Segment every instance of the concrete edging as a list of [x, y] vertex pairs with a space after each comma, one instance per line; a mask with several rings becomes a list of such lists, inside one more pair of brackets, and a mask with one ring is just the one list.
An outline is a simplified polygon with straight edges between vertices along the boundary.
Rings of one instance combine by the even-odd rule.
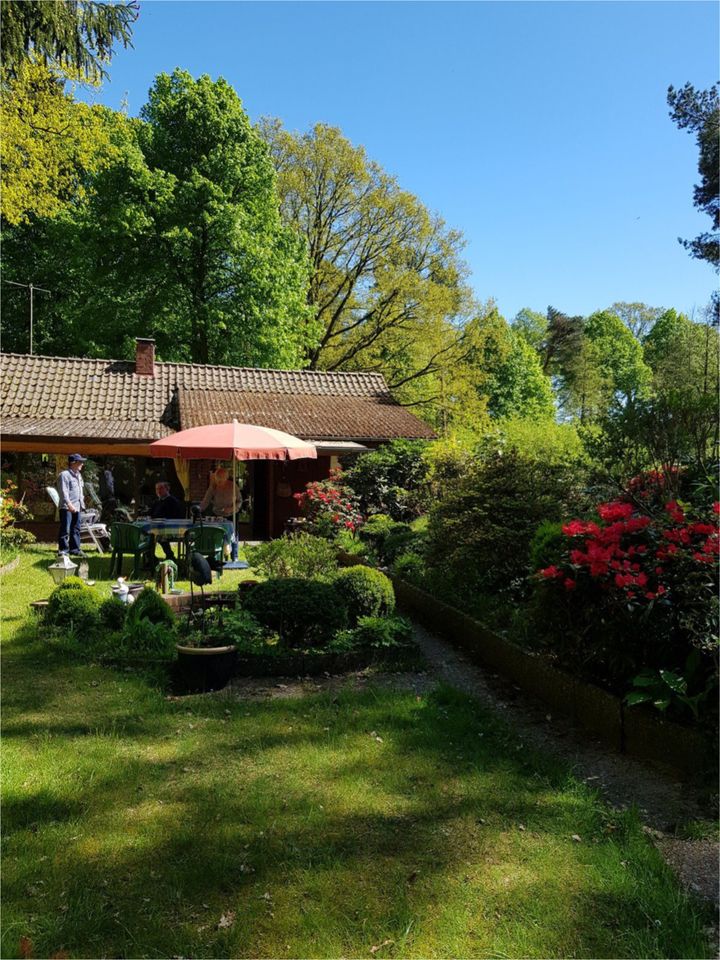
[[[641, 759], [658, 761], [669, 766], [682, 778], [690, 778], [706, 767], [711, 757], [713, 743], [699, 731], [664, 719], [639, 708], [626, 708], [621, 698], [595, 685], [578, 679], [489, 630], [481, 623], [423, 590], [389, 573], [393, 583], [399, 607], [425, 626], [465, 652], [475, 662], [493, 669], [548, 705], [556, 712], [567, 716], [572, 724], [589, 731], [620, 752]], [[352, 555], [341, 554], [338, 559], [342, 565], [355, 565], [364, 561]]]

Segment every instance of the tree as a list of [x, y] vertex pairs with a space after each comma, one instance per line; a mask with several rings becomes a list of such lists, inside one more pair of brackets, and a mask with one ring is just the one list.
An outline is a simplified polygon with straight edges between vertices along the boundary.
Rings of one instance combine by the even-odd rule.
[[26, 60], [18, 65], [15, 75], [3, 84], [0, 105], [0, 124], [3, 130], [0, 207], [3, 219], [8, 224], [26, 223], [33, 217], [53, 217], [72, 200], [78, 201], [83, 197], [85, 177], [110, 162], [112, 151], [108, 127], [110, 112], [76, 101], [72, 93], [65, 90], [65, 76], [41, 64]]
[[658, 318], [665, 312], [664, 308], [654, 308], [640, 302], [615, 302], [605, 312], [611, 313], [619, 317], [635, 338], [640, 341], [647, 335]]
[[668, 89], [667, 100], [671, 117], [678, 127], [695, 133], [699, 152], [698, 169], [701, 181], [693, 190], [694, 206], [709, 215], [712, 221], [712, 232], [702, 233], [693, 240], [679, 240], [693, 257], [711, 262], [716, 270], [720, 269], [720, 103], [717, 84], [708, 90], [696, 90], [692, 84], [688, 83], [676, 90], [672, 85]]
[[387, 374], [390, 385], [411, 396], [409, 402], [420, 402], [409, 385], [438, 375], [456, 353], [463, 325], [472, 312], [472, 299], [465, 282], [466, 267], [460, 259], [462, 237], [429, 212], [418, 199], [402, 189], [380, 166], [368, 159], [363, 148], [353, 146], [337, 128], [319, 124], [306, 134], [295, 135], [283, 130], [278, 121], [265, 121], [262, 128], [276, 164], [283, 217], [306, 241], [312, 269], [307, 299], [322, 330], [318, 344], [307, 353], [310, 367], [330, 369], [377, 369]]
[[138, 2], [118, 3], [93, 2], [83, 0], [2, 0], [2, 38], [3, 68], [12, 76], [17, 76], [25, 62], [30, 61], [58, 67], [72, 75], [78, 74], [87, 79], [97, 79], [105, 74], [104, 66], [111, 58], [114, 44], [118, 42], [127, 47], [131, 42], [132, 26], [138, 15]]
[[273, 165], [265, 144], [254, 131], [237, 95], [224, 80], [198, 79], [178, 69], [171, 75], [161, 74], [154, 83], [140, 121], [127, 122], [118, 138], [118, 154], [113, 163], [93, 176], [86, 201], [72, 206], [55, 219], [6, 239], [6, 255], [11, 263], [32, 263], [36, 280], [59, 292], [53, 299], [54, 318], [48, 329], [50, 343], [43, 342], [43, 349], [126, 355], [134, 335], [155, 336], [162, 359], [286, 367], [297, 366], [313, 342], [312, 310], [306, 305], [307, 261], [301, 240], [280, 223]]
[[511, 323], [514, 331], [540, 355], [543, 349], [543, 344], [547, 335], [548, 318], [540, 312], [534, 311], [529, 308], [522, 308], [513, 319]]

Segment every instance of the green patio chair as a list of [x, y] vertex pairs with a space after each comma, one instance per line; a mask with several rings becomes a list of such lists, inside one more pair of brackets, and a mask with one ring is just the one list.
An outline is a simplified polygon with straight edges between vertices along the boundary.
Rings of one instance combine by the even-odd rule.
[[226, 531], [223, 527], [203, 524], [199, 524], [188, 529], [184, 536], [187, 569], [189, 569], [192, 553], [197, 552], [205, 556], [211, 568], [217, 571], [221, 575], [223, 566]]
[[123, 554], [132, 554], [134, 558], [134, 564], [131, 579], [140, 578], [143, 558], [152, 547], [153, 542], [151, 537], [133, 524], [120, 522], [114, 522], [111, 527], [110, 535], [111, 545], [110, 577], [122, 575]]

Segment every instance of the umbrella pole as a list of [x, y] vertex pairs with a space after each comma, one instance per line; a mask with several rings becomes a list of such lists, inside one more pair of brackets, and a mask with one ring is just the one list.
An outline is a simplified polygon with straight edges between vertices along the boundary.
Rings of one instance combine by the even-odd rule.
[[[236, 460], [235, 451], [233, 451], [233, 518], [233, 535], [237, 544], [236, 515]], [[234, 559], [232, 556], [232, 544], [231, 547], [231, 558]]]

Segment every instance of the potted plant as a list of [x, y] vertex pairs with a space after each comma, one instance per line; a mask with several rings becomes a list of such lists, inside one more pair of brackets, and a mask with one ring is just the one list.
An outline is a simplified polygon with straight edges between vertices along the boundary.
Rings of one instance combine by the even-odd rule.
[[209, 610], [191, 610], [189, 619], [181, 629], [181, 638], [177, 646], [177, 673], [180, 686], [187, 692], [208, 692], [224, 688], [234, 674], [237, 655], [237, 648], [227, 635], [225, 630], [222, 608], [213, 607]]

